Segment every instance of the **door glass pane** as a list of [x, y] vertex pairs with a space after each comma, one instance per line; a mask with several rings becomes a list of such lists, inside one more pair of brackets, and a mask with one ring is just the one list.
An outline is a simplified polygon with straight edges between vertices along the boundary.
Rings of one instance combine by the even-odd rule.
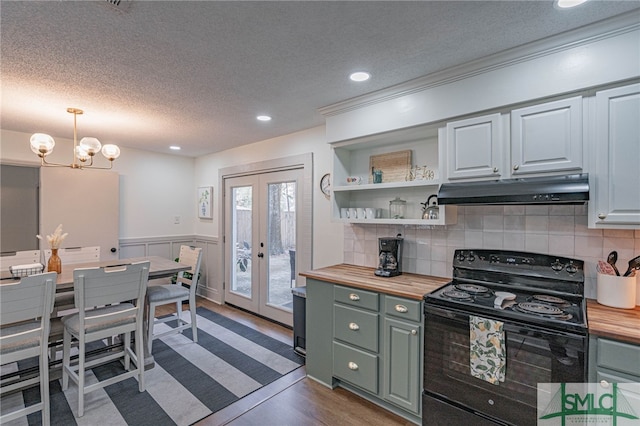
[[251, 298], [251, 257], [252, 225], [252, 186], [236, 187], [232, 189], [232, 243], [235, 248], [232, 255], [231, 291]]
[[292, 311], [292, 296], [291, 289], [295, 282], [296, 224], [296, 186], [295, 182], [268, 183], [268, 227], [267, 231], [268, 245], [268, 304]]

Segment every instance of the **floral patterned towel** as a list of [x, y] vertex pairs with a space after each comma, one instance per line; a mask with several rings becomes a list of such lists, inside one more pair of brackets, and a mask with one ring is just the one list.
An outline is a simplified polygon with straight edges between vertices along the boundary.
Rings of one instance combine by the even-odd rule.
[[506, 352], [503, 327], [503, 322], [499, 321], [491, 320], [475, 316], [470, 316], [469, 322], [470, 332], [470, 365], [471, 375], [496, 385], [505, 380], [506, 362]]

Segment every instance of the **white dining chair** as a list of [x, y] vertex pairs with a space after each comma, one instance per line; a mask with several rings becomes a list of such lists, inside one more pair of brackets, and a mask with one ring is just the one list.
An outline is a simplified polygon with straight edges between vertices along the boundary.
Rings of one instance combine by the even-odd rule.
[[[100, 262], [100, 246], [89, 246], [87, 247], [83, 247], [63, 248], [59, 249], [58, 254], [61, 259], [63, 268], [70, 267], [68, 266], [83, 263], [96, 262]], [[55, 314], [61, 311], [66, 311], [74, 308], [74, 300], [73, 291], [65, 292], [56, 293], [55, 298]], [[46, 249], [43, 251], [44, 255], [44, 261], [46, 262], [51, 255], [51, 249]]]
[[[151, 355], [153, 340], [163, 337], [167, 335], [180, 332], [185, 329], [192, 328], [193, 337], [193, 341], [197, 342], [196, 304], [195, 297], [202, 257], [202, 249], [183, 245], [180, 250], [178, 262], [190, 265], [190, 270], [178, 273], [176, 283], [149, 287], [147, 294], [147, 300], [149, 308], [148, 351]], [[177, 314], [155, 319], [155, 308], [161, 305], [170, 304], [175, 302]], [[160, 333], [154, 333], [154, 326], [163, 323], [167, 322], [177, 320], [178, 324], [176, 328]], [[183, 311], [182, 306], [183, 301], [189, 301], [189, 309], [191, 316], [190, 324], [182, 319], [182, 315]], [[184, 288], [183, 284], [189, 286]]]
[[0, 253], [0, 271], [9, 271], [9, 267], [13, 266], [27, 264], [32, 264], [41, 262], [41, 250], [28, 250], [24, 251], [8, 252]]
[[49, 365], [47, 353], [47, 345], [49, 329], [49, 320], [53, 307], [54, 295], [56, 280], [56, 272], [23, 277], [20, 282], [0, 284], [0, 358], [3, 365], [30, 358], [39, 357], [38, 376], [23, 381], [18, 377], [8, 378], [0, 382], [0, 394], [4, 394], [28, 387], [38, 383], [40, 387], [40, 402], [2, 415], [0, 419], [0, 424], [40, 411], [42, 412], [42, 425], [49, 425], [50, 421], [49, 388]]
[[[81, 247], [61, 248], [57, 251], [63, 266], [73, 264], [93, 262], [98, 262], [100, 259], [100, 246], [89, 246], [85, 247]], [[44, 252], [45, 262], [51, 257], [51, 249], [45, 249]]]
[[[62, 322], [64, 327], [63, 350], [62, 385], [63, 390], [68, 389], [69, 377], [78, 387], [78, 417], [84, 416], [84, 394], [94, 391], [137, 375], [139, 392], [145, 391], [144, 376], [143, 315], [150, 263], [148, 261], [134, 264], [103, 268], [83, 268], [74, 270], [74, 298], [78, 312], [63, 317]], [[85, 384], [85, 371], [94, 366], [120, 358], [124, 359], [125, 372], [105, 380], [89, 385]], [[93, 358], [87, 362], [85, 358], [86, 343], [98, 341], [120, 334], [124, 335], [122, 350], [107, 351], [104, 356]], [[72, 339], [77, 340], [79, 353], [77, 362], [72, 365], [70, 356]], [[135, 353], [131, 348], [131, 332], [135, 332]], [[135, 369], [131, 369], [131, 360], [135, 365]]]

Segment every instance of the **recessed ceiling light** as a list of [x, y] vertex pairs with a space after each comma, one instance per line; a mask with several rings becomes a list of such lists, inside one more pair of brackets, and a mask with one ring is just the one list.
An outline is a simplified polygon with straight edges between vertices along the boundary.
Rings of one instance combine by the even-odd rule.
[[270, 121], [272, 118], [270, 116], [264, 115], [260, 115], [256, 117], [257, 120], [262, 121]]
[[557, 6], [558, 7], [563, 9], [570, 8], [577, 6], [587, 1], [588, 0], [557, 0], [556, 4]]
[[181, 148], [182, 147], [178, 146], [173, 145], [173, 146], [168, 147], [172, 150], [181, 150]]
[[358, 82], [362, 82], [367, 80], [370, 78], [370, 74], [366, 72], [354, 72], [348, 77], [353, 81]]

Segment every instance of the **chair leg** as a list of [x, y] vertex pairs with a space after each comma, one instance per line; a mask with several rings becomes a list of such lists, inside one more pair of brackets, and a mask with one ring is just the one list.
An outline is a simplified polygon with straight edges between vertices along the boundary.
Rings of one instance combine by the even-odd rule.
[[124, 368], [127, 372], [130, 368], [130, 362], [131, 358], [130, 354], [131, 338], [131, 332], [125, 332], [124, 335], [123, 350], [124, 348]]
[[195, 300], [190, 300], [189, 303], [190, 303], [191, 325], [193, 338], [193, 342], [196, 343], [198, 342], [197, 330], [196, 315], [196, 307]]
[[80, 333], [79, 340], [79, 351], [78, 378], [78, 417], [82, 417], [84, 414], [84, 402], [85, 380], [85, 343], [84, 336]]
[[47, 350], [46, 345], [41, 352], [40, 359], [40, 383], [41, 401], [42, 407], [41, 411], [42, 419], [42, 426], [49, 426], [50, 422], [50, 408], [49, 385], [49, 366], [47, 354]]
[[181, 307], [182, 302], [181, 301], [177, 301], [179, 302], [176, 302], [176, 311], [177, 321], [177, 325], [180, 326], [183, 324], [182, 315], [182, 305]]
[[137, 336], [143, 336], [143, 330], [140, 324], [136, 332], [136, 337], [135, 341], [136, 351], [135, 362], [138, 369], [139, 392], [145, 392], [145, 380], [144, 376], [145, 370], [145, 363], [144, 344], [142, 338], [137, 338]]
[[151, 303], [149, 304], [148, 323], [148, 337], [147, 341], [148, 347], [148, 351], [149, 355], [152, 355], [153, 334], [155, 318], [155, 304]]
[[63, 353], [62, 376], [62, 389], [67, 391], [69, 379], [69, 373], [67, 368], [70, 368], [70, 357], [71, 339], [71, 335], [65, 327], [63, 335]]

